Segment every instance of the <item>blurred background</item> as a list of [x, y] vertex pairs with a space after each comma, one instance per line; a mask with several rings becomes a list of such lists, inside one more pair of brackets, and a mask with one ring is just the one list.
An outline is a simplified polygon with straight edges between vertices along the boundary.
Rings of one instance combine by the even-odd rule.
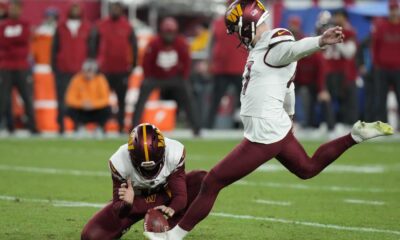
[[[20, 135], [97, 137], [116, 136], [127, 133], [133, 126], [141, 122], [150, 122], [167, 132], [180, 132], [196, 136], [213, 132], [242, 129], [238, 112], [241, 86], [241, 76], [248, 53], [234, 36], [228, 36], [224, 26], [223, 15], [229, 0], [120, 0], [31, 0], [9, 1], [0, 0], [0, 136]], [[269, 21], [270, 27], [284, 27], [290, 29], [297, 39], [319, 34], [329, 26], [340, 25], [345, 29], [346, 41], [341, 45], [325, 49], [322, 53], [311, 56], [299, 62], [295, 81], [297, 96], [295, 125], [299, 135], [311, 138], [333, 138], [344, 133], [359, 119], [370, 121], [380, 120], [389, 122], [399, 130], [400, 74], [400, 13], [398, 1], [393, 0], [270, 0], [264, 2], [271, 15]]]

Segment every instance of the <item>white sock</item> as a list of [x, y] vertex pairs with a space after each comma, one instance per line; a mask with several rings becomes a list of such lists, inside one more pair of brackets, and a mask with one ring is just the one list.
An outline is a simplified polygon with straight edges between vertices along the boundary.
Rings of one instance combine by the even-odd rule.
[[353, 139], [356, 143], [360, 143], [364, 140], [359, 136], [355, 135], [352, 133], [350, 134]]
[[168, 238], [170, 239], [177, 240], [181, 240], [190, 232], [186, 231], [180, 227], [178, 226], [180, 225], [176, 225], [172, 230], [168, 231]]

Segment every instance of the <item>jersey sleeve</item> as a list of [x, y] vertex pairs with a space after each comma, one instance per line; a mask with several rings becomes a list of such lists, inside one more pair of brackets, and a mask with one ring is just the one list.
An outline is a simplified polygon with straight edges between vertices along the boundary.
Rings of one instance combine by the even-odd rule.
[[128, 178], [131, 172], [129, 171], [131, 170], [129, 166], [128, 167], [129, 161], [129, 155], [127, 147], [127, 143], [123, 145], [111, 156], [110, 161], [109, 168], [110, 166], [111, 173], [117, 177], [121, 178], [124, 180]]
[[185, 155], [186, 157], [185, 149], [183, 144], [175, 140], [167, 138], [165, 138], [165, 141], [167, 149], [165, 155], [166, 153], [166, 164], [168, 168], [171, 173], [175, 172], [178, 168], [184, 165], [185, 161]]
[[112, 162], [110, 160], [109, 162], [109, 167], [111, 172], [112, 178], [114, 178], [119, 181], [122, 181], [120, 182], [127, 180], [123, 177], [122, 176], [114, 166]]
[[186, 151], [184, 147], [182, 153], [182, 154], [179, 161], [177, 165], [177, 168], [179, 168], [183, 166], [184, 166], [186, 158]]
[[109, 161], [109, 166], [111, 173], [113, 185], [113, 193], [112, 208], [116, 215], [120, 217], [120, 218], [124, 218], [128, 216], [131, 210], [132, 206], [132, 205], [120, 200], [118, 192], [120, 187], [122, 183], [126, 183], [126, 181], [116, 169], [111, 161]]
[[319, 43], [320, 37], [310, 37], [304, 38], [296, 42], [291, 32], [285, 29], [279, 29], [273, 31], [269, 44], [268, 50], [265, 56], [264, 61], [266, 65], [277, 68], [286, 66], [293, 62], [295, 62], [302, 58], [307, 56], [321, 49]]
[[183, 149], [183, 152], [179, 162], [176, 169], [174, 171], [168, 178], [168, 185], [171, 192], [171, 198], [172, 196], [171, 202], [169, 205], [170, 209], [171, 208], [176, 212], [178, 212], [182, 210], [186, 207], [187, 203], [187, 190], [186, 181], [185, 164], [185, 160], [186, 156], [185, 149]]

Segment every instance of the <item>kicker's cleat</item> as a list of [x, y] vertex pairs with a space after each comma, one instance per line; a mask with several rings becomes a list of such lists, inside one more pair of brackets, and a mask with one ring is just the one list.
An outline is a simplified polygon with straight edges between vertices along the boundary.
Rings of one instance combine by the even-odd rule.
[[394, 133], [393, 128], [389, 124], [378, 121], [376, 122], [368, 123], [360, 121], [359, 121], [354, 124], [354, 125], [351, 131], [351, 135], [354, 140], [358, 143], [370, 139], [381, 136], [391, 135]]
[[168, 238], [166, 232], [162, 233], [146, 232], [146, 231], [142, 234], [149, 240], [168, 240]]

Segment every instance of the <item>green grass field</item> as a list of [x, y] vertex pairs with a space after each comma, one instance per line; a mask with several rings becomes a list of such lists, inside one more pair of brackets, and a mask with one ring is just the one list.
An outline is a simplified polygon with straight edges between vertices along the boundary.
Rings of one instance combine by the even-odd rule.
[[[345, 154], [325, 172], [311, 180], [303, 181], [281, 168], [275, 160], [272, 161], [240, 182], [229, 187], [222, 191], [213, 210], [213, 214], [198, 226], [187, 239], [198, 240], [266, 239], [287, 240], [339, 240], [400, 239], [400, 143], [377, 143], [364, 143], [355, 147]], [[107, 162], [110, 155], [124, 142], [120, 140], [90, 141], [25, 139], [4, 140], [0, 141], [0, 239], [78, 239], [83, 225], [98, 209], [91, 205], [85, 207], [83, 203], [105, 203], [111, 198], [111, 181], [108, 175]], [[187, 150], [187, 169], [209, 169], [235, 146], [238, 141], [184, 140]], [[132, 227], [123, 239], [142, 239], [142, 222]], [[318, 143], [305, 143], [306, 150], [312, 153], [318, 145]]]

